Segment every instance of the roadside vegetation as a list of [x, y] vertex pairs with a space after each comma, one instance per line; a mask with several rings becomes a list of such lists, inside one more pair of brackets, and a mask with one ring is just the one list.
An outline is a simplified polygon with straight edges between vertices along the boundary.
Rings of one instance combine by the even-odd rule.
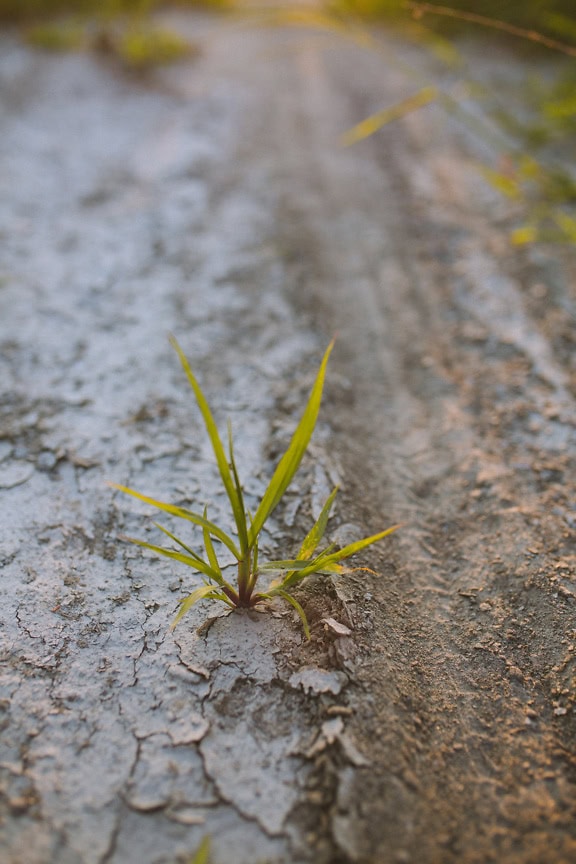
[[164, 0], [0, 0], [0, 20], [23, 21], [41, 18], [49, 18], [65, 14], [80, 16], [104, 16], [145, 15], [167, 6], [186, 8], [225, 8], [229, 6], [228, 0], [173, 0], [169, 3]]
[[[510, 205], [508, 236], [511, 243], [520, 246], [539, 241], [576, 244], [576, 173], [572, 156], [576, 137], [576, 8], [571, 0], [531, 0], [502, 4], [492, 0], [456, 0], [447, 6], [413, 0], [328, 0], [319, 7], [291, 4], [269, 11], [267, 20], [288, 25], [326, 29], [353, 40], [374, 52], [382, 50], [378, 37], [378, 28], [393, 29], [431, 54], [449, 74], [449, 86], [415, 78], [415, 93], [398, 103], [382, 106], [342, 134], [341, 144], [348, 147], [379, 133], [386, 125], [433, 102], [473, 131], [474, 135], [489, 142], [497, 156], [491, 164], [478, 164], [479, 173]], [[488, 85], [475, 76], [473, 64], [467, 63], [459, 47], [469, 40], [481, 40], [483, 45], [524, 58], [528, 65], [535, 60], [534, 72], [515, 84], [508, 80], [501, 82], [506, 93], [506, 109], [501, 105], [499, 81]], [[512, 99], [518, 108], [512, 113], [508, 107]], [[384, 51], [389, 62], [390, 45]]]
[[[497, 155], [491, 163], [477, 165], [482, 178], [508, 202], [510, 218], [505, 229], [512, 244], [520, 246], [537, 242], [576, 243], [576, 171], [572, 157], [576, 140], [576, 11], [573, 0], [516, 0], [503, 4], [498, 0], [453, 0], [447, 5], [409, 0], [341, 0], [245, 6], [238, 0], [17, 0], [0, 0], [0, 21], [21, 25], [25, 39], [34, 47], [52, 52], [90, 50], [109, 56], [125, 69], [141, 72], [155, 66], [195, 57], [199, 48], [174, 29], [166, 26], [153, 14], [168, 8], [205, 8], [234, 11], [253, 16], [256, 21], [329, 30], [363, 45], [368, 50], [379, 51], [378, 27], [394, 28], [432, 54], [450, 73], [450, 86], [424, 80], [415, 83], [415, 92], [398, 104], [381, 106], [350, 129], [342, 130], [341, 145], [351, 146], [381, 131], [384, 126], [433, 102], [473, 130], [474, 134], [490, 142]], [[472, 64], [466, 64], [458, 45], [471, 38], [510, 53], [520, 53], [539, 64], [520, 83], [504, 82], [506, 108], [501, 101], [498, 83], [487, 84], [476, 77]], [[511, 97], [518, 109], [510, 112]]]
[[176, 62], [197, 54], [196, 46], [173, 29], [164, 26], [154, 20], [153, 13], [168, 5], [173, 7], [220, 10], [228, 8], [228, 0], [181, 0], [168, 4], [159, 0], [0, 0], [0, 22], [21, 26], [25, 41], [38, 49], [55, 52], [82, 51], [89, 50], [112, 57], [124, 67], [134, 71], [143, 71], [150, 67]]

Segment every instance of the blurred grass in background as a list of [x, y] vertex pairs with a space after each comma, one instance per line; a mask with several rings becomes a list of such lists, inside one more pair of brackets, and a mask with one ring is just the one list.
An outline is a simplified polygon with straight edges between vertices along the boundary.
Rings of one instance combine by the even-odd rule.
[[[494, 144], [494, 129], [500, 132], [495, 164], [477, 166], [485, 180], [509, 202], [513, 216], [510, 239], [519, 245], [541, 240], [576, 243], [576, 172], [573, 157], [576, 137], [576, 0], [445, 0], [445, 5], [411, 0], [325, 0], [276, 3], [239, 0], [0, 0], [0, 24], [18, 24], [30, 45], [49, 51], [91, 50], [107, 54], [126, 69], [140, 71], [193, 56], [200, 50], [171, 27], [167, 29], [153, 13], [170, 8], [232, 10], [239, 14], [263, 14], [270, 24], [326, 29], [352, 39], [369, 50], [379, 50], [370, 32], [380, 24], [397, 31], [435, 56], [481, 110], [470, 112], [450, 90], [434, 81], [421, 80], [417, 92], [397, 105], [375, 106], [375, 114], [361, 119], [351, 130], [343, 130], [342, 143], [350, 147], [433, 100]], [[497, 44], [501, 56], [516, 53], [529, 60], [524, 81], [505, 80], [505, 98], [497, 76], [492, 83], [475, 79], [474, 69], [464, 63], [459, 47], [462, 36], [478, 39], [488, 52]], [[529, 73], [532, 56], [538, 61]]]
[[[477, 30], [479, 24], [463, 19], [466, 14], [481, 16], [513, 25], [528, 30], [533, 30], [576, 46], [576, 0], [498, 0], [444, 0], [444, 2], [431, 3], [430, 7], [437, 6], [439, 12], [423, 9], [427, 25], [446, 35], [452, 35], [472, 28]], [[410, 13], [411, 4], [403, 0], [327, 0], [325, 7], [340, 15], [349, 15], [372, 20], [400, 20]], [[444, 9], [452, 10], [462, 16], [440, 13]], [[426, 3], [419, 4], [415, 2], [414, 6], [427, 7]]]
[[[331, 29], [348, 34], [359, 43], [377, 50], [377, 41], [362, 40], [361, 35], [382, 24], [389, 33], [395, 31], [433, 55], [449, 75], [438, 74], [437, 81], [421, 80], [414, 69], [415, 93], [395, 105], [384, 105], [341, 135], [343, 146], [353, 146], [365, 138], [385, 132], [382, 127], [433, 101], [493, 147], [496, 155], [493, 164], [477, 163], [481, 177], [509, 203], [508, 234], [513, 245], [524, 245], [538, 241], [576, 244], [576, 165], [573, 158], [576, 140], [576, 0], [445, 0], [437, 3], [414, 0], [324, 0], [322, 13], [337, 24]], [[495, 49], [495, 73], [486, 79], [486, 68], [476, 78], [473, 61], [465, 61], [462, 37], [474, 39], [488, 55]], [[525, 76], [507, 75], [501, 60], [509, 56], [524, 63]], [[311, 13], [311, 26], [322, 26], [320, 17]], [[300, 24], [305, 25], [306, 14], [301, 5]], [[284, 9], [296, 8], [299, 4], [286, 4]]]
[[226, 8], [231, 4], [226, 0], [173, 0], [169, 4], [163, 0], [0, 0], [0, 20], [18, 22], [62, 15], [110, 17], [132, 15], [144, 16], [163, 6], [168, 6], [188, 8]]
[[231, 0], [177, 0], [167, 3], [162, 0], [0, 0], [0, 23], [22, 26], [24, 39], [32, 46], [46, 51], [57, 52], [92, 50], [111, 56], [127, 69], [138, 71], [188, 58], [199, 52], [197, 47], [173, 29], [164, 27], [153, 19], [153, 13], [164, 7], [225, 9], [229, 8]]

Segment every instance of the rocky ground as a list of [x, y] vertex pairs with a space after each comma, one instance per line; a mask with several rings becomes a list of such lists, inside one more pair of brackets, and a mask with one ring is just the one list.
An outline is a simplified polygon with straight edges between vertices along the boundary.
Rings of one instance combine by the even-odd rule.
[[[107, 60], [83, 54], [57, 57], [29, 50], [10, 32], [0, 36], [0, 359], [1, 644], [0, 816], [6, 864], [187, 864], [205, 834], [212, 838], [213, 864], [485, 864], [565, 864], [576, 859], [574, 673], [576, 643], [575, 362], [576, 260], [571, 248], [542, 244], [515, 249], [506, 240], [517, 214], [481, 177], [478, 160], [494, 158], [491, 142], [436, 103], [413, 113], [352, 148], [340, 147], [341, 134], [371, 112], [412, 95], [423, 83], [451, 84], [440, 64], [424, 51], [389, 35], [375, 52], [334, 34], [247, 26], [222, 18], [178, 18], [200, 49], [191, 62], [143, 77], [128, 75]], [[201, 421], [166, 335], [176, 333], [200, 378], [221, 424], [231, 417], [247, 500], [253, 509], [299, 416], [323, 350], [336, 331], [320, 423], [301, 471], [264, 535], [265, 552], [277, 558], [292, 555], [335, 481], [343, 487], [329, 536], [342, 544], [402, 520], [403, 530], [356, 562], [369, 566], [335, 582], [313, 581], [300, 595], [313, 627], [309, 644], [290, 610], [209, 618], [218, 611], [199, 604], [173, 633], [167, 632], [180, 598], [199, 583], [194, 573], [116, 539], [124, 532], [159, 540], [149, 509], [106, 486], [109, 479], [200, 510], [207, 502], [213, 520], [231, 524]], [[482, 50], [470, 49], [477, 74], [490, 75]], [[527, 74], [522, 59], [508, 60], [515, 77]]]

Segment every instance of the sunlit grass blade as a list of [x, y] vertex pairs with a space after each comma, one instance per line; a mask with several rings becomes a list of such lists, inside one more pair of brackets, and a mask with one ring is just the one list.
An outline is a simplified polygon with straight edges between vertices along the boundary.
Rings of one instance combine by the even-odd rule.
[[184, 615], [198, 602], [203, 599], [216, 599], [224, 602], [229, 603], [228, 599], [222, 593], [213, 587], [204, 585], [198, 588], [189, 595], [181, 600], [178, 612], [170, 626], [170, 629], [173, 630]]
[[281, 583], [284, 588], [290, 587], [306, 577], [315, 573], [322, 573], [339, 572], [333, 569], [335, 565], [348, 558], [396, 531], [401, 526], [397, 524], [379, 533], [355, 542], [335, 552], [328, 549], [315, 558], [309, 565], [303, 568], [293, 570], [293, 572], [287, 573]]
[[239, 477], [235, 460], [233, 442], [232, 429], [230, 421], [228, 421], [228, 437], [229, 453], [230, 467], [237, 495], [238, 503], [243, 526], [245, 526], [246, 530], [247, 520], [242, 488]]
[[114, 483], [109, 483], [111, 487], [130, 495], [163, 511], [170, 514], [187, 520], [208, 530], [210, 534], [220, 540], [232, 553], [237, 560], [242, 556], [233, 540], [221, 529], [211, 521], [190, 510], [163, 502], [144, 495], [130, 488]]
[[251, 543], [259, 533], [267, 519], [278, 503], [296, 473], [314, 430], [320, 406], [327, 363], [334, 344], [333, 339], [324, 355], [304, 413], [294, 433], [289, 446], [278, 465], [256, 512], [249, 533]]
[[246, 521], [242, 503], [239, 496], [211, 410], [197, 380], [192, 371], [189, 363], [175, 337], [171, 336], [170, 341], [177, 353], [186, 376], [193, 391], [210, 439], [222, 480], [231, 505], [238, 532], [239, 541], [242, 552], [246, 551], [248, 547], [248, 541]]
[[260, 566], [261, 571], [278, 572], [292, 570], [307, 570], [318, 562], [335, 548], [335, 544], [331, 544], [330, 546], [311, 561], [308, 559], [291, 559], [277, 560], [266, 562]]
[[402, 118], [407, 114], [420, 108], [434, 101], [438, 96], [437, 88], [433, 86], [426, 86], [415, 94], [383, 110], [369, 116], [343, 134], [340, 142], [343, 147], [348, 147], [361, 141], [373, 135], [384, 126], [393, 121]]
[[166, 535], [171, 539], [187, 553], [191, 557], [196, 560], [201, 561], [203, 560], [195, 551], [174, 534], [166, 528], [159, 523], [155, 522], [153, 524]]
[[195, 570], [204, 574], [218, 583], [218, 575], [208, 564], [198, 557], [192, 557], [176, 551], [152, 544], [142, 540], [125, 535], [120, 535], [120, 539], [130, 542], [169, 558], [173, 559], [185, 564]]
[[286, 559], [282, 560], [278, 560], [268, 561], [260, 565], [260, 570], [267, 572], [278, 572], [295, 569], [303, 569], [310, 566], [310, 561], [307, 559], [303, 560], [297, 559]]
[[304, 560], [309, 559], [316, 550], [324, 535], [332, 506], [338, 491], [339, 486], [336, 486], [328, 497], [316, 522], [311, 530], [305, 538], [302, 545], [297, 559]]
[[352, 543], [333, 553], [328, 555], [323, 563], [339, 562], [348, 558], [371, 545], [390, 535], [400, 528], [402, 524], [396, 524], [383, 531], [376, 534]]
[[304, 610], [299, 602], [290, 594], [278, 587], [273, 593], [280, 596], [290, 604], [297, 612], [301, 620], [306, 638], [310, 640], [310, 631], [308, 621]]
[[[219, 562], [214, 547], [209, 530], [204, 526], [203, 533], [203, 539], [208, 559], [213, 570], [218, 573], [223, 584], [224, 582]], [[207, 518], [207, 507], [204, 510], [204, 518]]]
[[[253, 540], [251, 571], [251, 576], [249, 580], [248, 587], [249, 592], [252, 593], [257, 583], [259, 575], [259, 545], [258, 536], [256, 535]], [[250, 521], [252, 525], [252, 515], [249, 513]]]
[[259, 559], [259, 548], [258, 535], [254, 539], [254, 544], [252, 560], [252, 564], [254, 573], [256, 574], [258, 573]]
[[[213, 545], [208, 531], [204, 528], [204, 540], [206, 546], [206, 538], [208, 538], [209, 547], [207, 549], [209, 561], [212, 571], [209, 577], [219, 585], [226, 588], [233, 593], [234, 590], [231, 585], [223, 578], [218, 560], [215, 554]], [[196, 561], [205, 566], [206, 562], [193, 550], [179, 538], [159, 523], [153, 523], [158, 528], [189, 554]], [[208, 549], [212, 550], [213, 556], [212, 558]], [[205, 572], [200, 566], [200, 572]]]
[[208, 864], [210, 852], [210, 836], [205, 836], [200, 845], [193, 856], [187, 864]]

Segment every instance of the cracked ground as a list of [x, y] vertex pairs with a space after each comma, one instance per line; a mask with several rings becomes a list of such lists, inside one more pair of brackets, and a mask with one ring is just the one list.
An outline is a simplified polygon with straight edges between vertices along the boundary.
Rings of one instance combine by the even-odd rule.
[[[0, 731], [0, 839], [6, 864], [187, 864], [205, 835], [211, 835], [214, 864], [545, 864], [568, 864], [576, 858], [575, 664], [576, 608], [574, 477], [576, 268], [573, 250], [558, 246], [510, 247], [505, 237], [516, 215], [482, 180], [476, 166], [491, 146], [436, 105], [414, 113], [353, 148], [341, 149], [338, 137], [372, 110], [410, 96], [417, 80], [441, 79], [437, 61], [398, 38], [374, 53], [334, 35], [248, 27], [208, 15], [174, 18], [200, 47], [193, 60], [141, 79], [88, 54], [55, 57], [30, 50], [11, 33], [0, 34], [0, 389]], [[369, 568], [333, 582], [312, 581], [300, 595], [313, 629], [308, 643], [290, 609], [222, 615], [200, 604], [170, 633], [178, 600], [200, 583], [194, 573], [117, 539], [123, 533], [159, 542], [149, 508], [107, 487], [108, 479], [197, 510], [209, 505], [211, 518], [229, 530], [231, 521], [201, 421], [166, 335], [174, 331], [196, 370], [221, 427], [231, 418], [247, 504], [254, 510], [277, 458], [288, 443], [328, 340], [337, 332], [319, 425], [301, 470], [263, 535], [263, 551], [273, 557], [292, 556], [335, 482], [343, 486], [329, 536], [341, 545], [402, 520], [403, 530], [359, 561]], [[477, 75], [490, 75], [485, 56], [470, 48]], [[528, 74], [518, 57], [514, 74]]]

